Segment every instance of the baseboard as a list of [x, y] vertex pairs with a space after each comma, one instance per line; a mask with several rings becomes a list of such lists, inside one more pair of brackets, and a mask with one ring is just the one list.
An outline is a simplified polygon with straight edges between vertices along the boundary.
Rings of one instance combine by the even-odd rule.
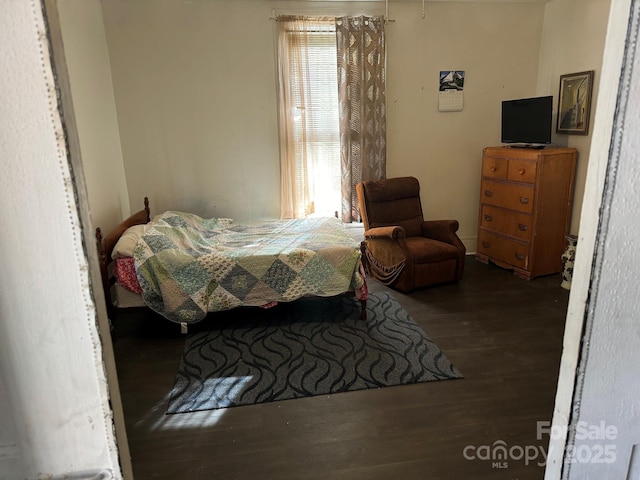
[[477, 236], [472, 236], [474, 237], [460, 237], [460, 239], [465, 246], [467, 255], [475, 255], [475, 254], [477, 250]]

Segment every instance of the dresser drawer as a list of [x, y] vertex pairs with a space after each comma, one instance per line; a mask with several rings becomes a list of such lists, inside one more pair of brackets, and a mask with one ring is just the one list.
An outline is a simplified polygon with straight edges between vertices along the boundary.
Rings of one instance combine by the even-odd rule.
[[478, 253], [485, 255], [491, 259], [495, 259], [521, 269], [527, 269], [528, 265], [529, 244], [520, 242], [485, 230], [481, 228], [479, 232], [477, 249]]
[[507, 180], [530, 183], [535, 183], [537, 163], [533, 161], [529, 161], [516, 159], [508, 159], [508, 167]]
[[482, 170], [482, 175], [486, 177], [503, 179], [507, 178], [508, 163], [506, 159], [502, 158], [492, 157], [486, 157], [483, 159]]
[[525, 184], [514, 184], [498, 182], [490, 180], [483, 180], [481, 186], [481, 203], [502, 207], [526, 213], [532, 213], [534, 208], [534, 191], [533, 187]]
[[481, 211], [480, 226], [484, 228], [515, 237], [522, 240], [527, 241], [531, 240], [532, 224], [533, 217], [531, 215], [488, 205], [483, 205]]

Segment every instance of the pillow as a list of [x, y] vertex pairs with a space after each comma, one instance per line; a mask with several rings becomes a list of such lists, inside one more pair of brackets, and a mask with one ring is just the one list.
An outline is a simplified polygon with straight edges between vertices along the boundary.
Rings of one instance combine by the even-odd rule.
[[118, 241], [115, 245], [111, 255], [112, 259], [114, 259], [125, 257], [132, 257], [134, 249], [138, 241], [148, 228], [149, 223], [142, 225], [135, 225], [129, 228], [123, 233]]

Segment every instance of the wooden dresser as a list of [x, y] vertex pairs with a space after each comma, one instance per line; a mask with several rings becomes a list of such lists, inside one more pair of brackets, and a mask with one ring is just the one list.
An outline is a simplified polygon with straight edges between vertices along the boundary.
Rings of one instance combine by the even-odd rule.
[[512, 269], [517, 276], [528, 279], [538, 276], [560, 272], [562, 268], [562, 257], [570, 223], [577, 150], [572, 148], [550, 148], [540, 149], [501, 147], [488, 147], [483, 150], [483, 156], [476, 259], [484, 263], [492, 262], [504, 268]]

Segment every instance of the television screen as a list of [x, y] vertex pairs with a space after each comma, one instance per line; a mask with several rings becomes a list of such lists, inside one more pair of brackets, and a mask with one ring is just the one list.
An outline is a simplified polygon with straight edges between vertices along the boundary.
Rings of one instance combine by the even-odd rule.
[[551, 143], [552, 112], [553, 96], [548, 96], [540, 97], [506, 100], [502, 103], [501, 141], [506, 144], [521, 143], [527, 146], [537, 146]]

